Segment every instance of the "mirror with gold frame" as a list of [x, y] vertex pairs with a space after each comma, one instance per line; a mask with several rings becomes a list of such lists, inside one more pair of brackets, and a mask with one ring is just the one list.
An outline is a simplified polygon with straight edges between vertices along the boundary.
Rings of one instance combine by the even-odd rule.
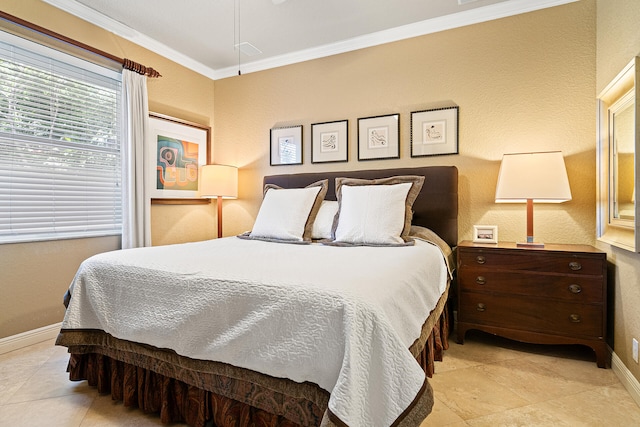
[[602, 241], [621, 248], [635, 252], [640, 251], [640, 234], [638, 226], [638, 206], [636, 202], [636, 189], [638, 185], [638, 172], [635, 158], [639, 148], [640, 136], [636, 130], [639, 118], [636, 103], [638, 88], [637, 82], [640, 69], [640, 57], [635, 57], [602, 92], [598, 98], [598, 126], [597, 159], [598, 177], [597, 238]]

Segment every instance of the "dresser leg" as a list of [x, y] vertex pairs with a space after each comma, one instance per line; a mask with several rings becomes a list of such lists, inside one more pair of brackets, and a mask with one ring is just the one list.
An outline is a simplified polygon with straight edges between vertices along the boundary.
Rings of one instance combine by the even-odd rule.
[[599, 368], [607, 368], [609, 364], [609, 355], [606, 344], [601, 344], [603, 345], [597, 344], [599, 345], [593, 345], [592, 348], [596, 355], [596, 363]]
[[464, 339], [467, 328], [459, 326], [461, 325], [459, 323], [457, 326], [456, 342], [461, 345], [464, 344]]

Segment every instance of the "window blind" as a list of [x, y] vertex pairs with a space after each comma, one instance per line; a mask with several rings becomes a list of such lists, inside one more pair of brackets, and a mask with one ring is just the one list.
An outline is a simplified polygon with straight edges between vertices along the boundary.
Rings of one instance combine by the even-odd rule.
[[87, 237], [121, 233], [122, 214], [121, 191], [121, 74], [83, 60], [0, 31], [0, 243]]

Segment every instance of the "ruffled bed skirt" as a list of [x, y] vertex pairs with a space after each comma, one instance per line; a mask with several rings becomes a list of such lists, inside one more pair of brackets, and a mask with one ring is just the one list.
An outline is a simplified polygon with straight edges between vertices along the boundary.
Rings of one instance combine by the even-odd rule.
[[[71, 381], [86, 380], [101, 393], [110, 393], [114, 400], [122, 401], [125, 406], [137, 407], [147, 413], [159, 413], [162, 423], [182, 422], [194, 427], [203, 427], [211, 420], [216, 427], [237, 427], [244, 426], [267, 427], [320, 426], [331, 425], [326, 414], [329, 394], [313, 385], [312, 397], [307, 393], [284, 393], [268, 386], [255, 387], [251, 382], [231, 376], [205, 374], [209, 379], [202, 379], [203, 375], [191, 371], [184, 375], [186, 369], [178, 364], [165, 362], [139, 363], [139, 355], [127, 356], [127, 352], [107, 350], [108, 346], [92, 345], [70, 345], [63, 330], [57, 344], [67, 345], [71, 354], [68, 369]], [[434, 374], [434, 360], [442, 361], [444, 350], [448, 348], [449, 323], [449, 313], [445, 305], [432, 327], [430, 335], [423, 332], [424, 338], [412, 345], [412, 352], [429, 378]], [[430, 393], [421, 403], [432, 405], [433, 399]], [[421, 351], [416, 350], [416, 345], [420, 345]], [[310, 384], [301, 384], [309, 389]], [[227, 396], [238, 396], [238, 400]]]
[[299, 425], [282, 417], [220, 395], [201, 389], [178, 380], [95, 353], [88, 354], [72, 354], [69, 363], [70, 380], [87, 380], [89, 384], [96, 387], [100, 393], [110, 393], [114, 400], [122, 401], [127, 407], [138, 407], [146, 413], [159, 413], [162, 423], [182, 422], [194, 427], [204, 427], [207, 421], [213, 419], [213, 426], [274, 426], [293, 427]]

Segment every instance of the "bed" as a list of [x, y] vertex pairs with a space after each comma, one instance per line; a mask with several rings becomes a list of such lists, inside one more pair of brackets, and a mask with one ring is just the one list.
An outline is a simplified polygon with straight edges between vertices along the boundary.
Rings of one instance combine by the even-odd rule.
[[[385, 425], [418, 426], [431, 411], [434, 396], [427, 380], [434, 372], [434, 363], [448, 346], [449, 311], [447, 305], [453, 248], [457, 241], [457, 168], [436, 166], [432, 167], [265, 176], [265, 187], [299, 189], [324, 180], [323, 200], [340, 200], [340, 209], [347, 210], [346, 184], [358, 181], [371, 182], [399, 176], [425, 177], [413, 200], [410, 229], [401, 248], [354, 245], [347, 248], [318, 243], [300, 244], [275, 243], [268, 240], [232, 237], [190, 244], [119, 251], [92, 257], [81, 266], [65, 298], [67, 312], [56, 344], [68, 347], [70, 355], [68, 370], [71, 381], [85, 380], [124, 404], [159, 413], [163, 423], [184, 422], [192, 426], [336, 426]], [[422, 300], [411, 287], [393, 288], [386, 285], [396, 280], [387, 272], [397, 267], [420, 277], [433, 274], [439, 283], [433, 301], [416, 304], [407, 301]], [[428, 268], [422, 258], [436, 249], [443, 267]], [[354, 285], [345, 290], [336, 283], [351, 274]], [[367, 267], [355, 272], [345, 267], [362, 261]], [[200, 302], [215, 287], [215, 301]], [[318, 266], [312, 270], [304, 264], [310, 256]], [[222, 324], [226, 331], [203, 338]], [[251, 268], [241, 268], [248, 258], [254, 260]], [[266, 293], [255, 294], [257, 288], [267, 288]], [[262, 215], [262, 206], [254, 230]]]

